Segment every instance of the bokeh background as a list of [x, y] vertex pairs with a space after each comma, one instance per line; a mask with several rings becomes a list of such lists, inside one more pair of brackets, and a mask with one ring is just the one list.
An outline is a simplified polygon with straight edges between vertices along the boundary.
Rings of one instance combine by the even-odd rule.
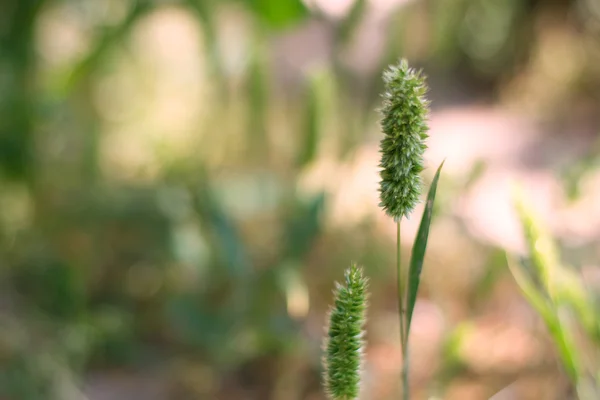
[[[559, 244], [562, 256], [596, 296], [600, 288], [600, 1], [588, 0], [2, 0], [0, 12], [0, 400], [120, 400], [124, 399], [321, 400], [321, 338], [334, 283], [353, 260], [364, 266], [371, 283], [364, 389], [366, 400], [398, 399], [400, 356], [395, 294], [395, 226], [378, 207], [378, 113], [382, 69], [402, 56], [427, 73], [433, 109], [425, 181], [445, 158], [411, 342], [415, 399], [569, 399], [572, 393], [544, 324], [522, 296], [506, 265], [505, 251], [520, 253], [524, 243], [511, 205], [510, 184], [518, 181]], [[406, 224], [403, 245], [408, 256], [421, 209]], [[585, 351], [593, 366], [598, 347]]]

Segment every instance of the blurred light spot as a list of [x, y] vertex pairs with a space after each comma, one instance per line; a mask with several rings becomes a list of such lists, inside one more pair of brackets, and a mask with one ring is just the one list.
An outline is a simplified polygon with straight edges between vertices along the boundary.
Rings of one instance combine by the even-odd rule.
[[289, 288], [287, 295], [287, 309], [288, 313], [292, 318], [299, 319], [303, 318], [307, 315], [309, 308], [309, 300], [308, 293], [305, 286], [296, 284]]
[[[111, 60], [110, 78], [105, 78], [98, 90], [96, 98], [103, 117], [107, 120], [103, 127], [100, 149], [103, 171], [110, 178], [120, 180], [155, 179], [166, 161], [189, 156], [197, 150], [198, 125], [212, 109], [203, 102], [210, 86], [205, 77], [205, 65], [202, 33], [195, 18], [191, 14], [179, 9], [170, 7], [160, 7], [137, 23], [134, 27], [129, 38], [130, 50], [127, 57], [117, 57]], [[129, 108], [128, 112], [123, 112], [120, 107]], [[137, 111], [133, 119], [131, 109]]]
[[510, 33], [515, 13], [518, 9], [511, 1], [505, 0], [490, 1], [481, 1], [473, 2], [467, 11], [463, 27], [460, 33], [460, 42], [470, 56], [476, 59], [489, 61], [501, 51], [506, 43]]
[[37, 49], [43, 61], [47, 63], [51, 67], [55, 67], [66, 66], [82, 57], [89, 46], [90, 39], [84, 26], [82, 26], [80, 17], [71, 9], [66, 5], [58, 5], [50, 7], [41, 14], [37, 25], [36, 34], [36, 43]]
[[308, 290], [303, 278], [298, 272], [299, 266], [295, 264], [289, 265], [281, 269], [280, 282], [284, 289], [288, 314], [293, 318], [300, 319], [305, 317], [308, 313], [310, 304]]
[[355, 2], [357, 0], [302, 0], [309, 8], [315, 8], [327, 15], [328, 17], [333, 18], [340, 19], [346, 16]]

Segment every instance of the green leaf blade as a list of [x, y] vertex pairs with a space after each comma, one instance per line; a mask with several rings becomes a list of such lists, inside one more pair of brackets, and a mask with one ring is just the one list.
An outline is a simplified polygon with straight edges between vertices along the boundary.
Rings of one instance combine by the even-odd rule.
[[413, 313], [415, 307], [422, 269], [427, 246], [430, 227], [439, 178], [444, 162], [442, 162], [438, 168], [432, 182], [428, 193], [424, 211], [413, 247], [410, 261], [408, 282], [407, 305], [407, 326], [406, 330], [408, 339]]

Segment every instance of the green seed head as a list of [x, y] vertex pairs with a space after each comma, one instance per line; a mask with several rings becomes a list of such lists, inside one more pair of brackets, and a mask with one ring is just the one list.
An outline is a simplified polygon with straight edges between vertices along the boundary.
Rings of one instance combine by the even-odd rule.
[[380, 205], [388, 215], [398, 221], [404, 216], [408, 216], [418, 203], [422, 184], [420, 173], [424, 168], [423, 154], [426, 148], [425, 140], [427, 140], [429, 103], [425, 97], [427, 89], [424, 79], [420, 72], [409, 68], [408, 63], [403, 59], [395, 66], [390, 67], [383, 75], [385, 86], [383, 98], [381, 126], [384, 133], [384, 137], [380, 144], [381, 159], [380, 184]]
[[367, 280], [363, 275], [362, 269], [353, 264], [345, 273], [345, 281], [343, 285], [336, 283], [335, 296], [335, 302], [329, 313], [329, 325], [324, 347], [325, 353], [323, 361], [325, 370], [324, 383], [328, 397], [332, 400], [353, 400], [358, 398], [360, 387], [360, 376], [363, 358], [365, 313], [367, 305]]

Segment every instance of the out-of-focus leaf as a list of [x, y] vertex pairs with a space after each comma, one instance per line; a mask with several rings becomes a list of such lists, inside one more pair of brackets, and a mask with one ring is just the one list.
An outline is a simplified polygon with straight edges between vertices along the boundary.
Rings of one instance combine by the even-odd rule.
[[123, 41], [123, 39], [129, 32], [139, 19], [152, 9], [152, 3], [148, 0], [136, 0], [131, 2], [131, 8], [121, 23], [106, 30], [100, 37], [90, 51], [73, 69], [68, 76], [63, 88], [61, 89], [62, 95], [66, 95], [70, 93], [79, 82], [83, 78], [99, 66], [100, 63], [112, 46]]
[[321, 229], [321, 216], [325, 203], [326, 197], [323, 192], [313, 198], [310, 202], [299, 207], [295, 215], [291, 220], [287, 228], [287, 250], [285, 254], [292, 260], [299, 260], [306, 254], [311, 247], [313, 241]]
[[526, 204], [523, 193], [519, 188], [515, 187], [513, 192], [515, 200], [515, 208], [519, 217], [527, 246], [536, 276], [535, 277], [543, 286], [545, 291], [553, 298], [555, 291], [554, 285], [556, 272], [558, 266], [558, 260], [557, 251], [553, 242], [550, 236], [542, 226], [535, 216], [530, 206]]
[[320, 142], [323, 137], [327, 122], [329, 121], [328, 117], [334, 113], [334, 107], [333, 103], [336, 96], [335, 78], [329, 69], [320, 69], [311, 72], [308, 77], [308, 83], [306, 87], [304, 109], [303, 127], [302, 131], [298, 162], [300, 168], [304, 167], [314, 160], [318, 152]]
[[126, 363], [133, 362], [139, 355], [138, 343], [136, 343], [135, 332], [135, 312], [124, 307], [119, 307], [101, 306], [90, 315], [90, 324], [89, 328], [93, 333], [91, 346], [93, 351], [93, 361], [103, 363]]
[[474, 164], [467, 176], [464, 183], [464, 188], [463, 190], [467, 191], [472, 187], [474, 183], [476, 183], [487, 170], [488, 166], [485, 160], [479, 159]]
[[16, 278], [16, 284], [20, 293], [26, 296], [28, 301], [48, 315], [63, 321], [76, 319], [85, 310], [83, 273], [75, 266], [69, 265], [53, 257], [46, 255], [37, 255], [19, 268]]
[[462, 353], [465, 343], [468, 343], [469, 337], [475, 329], [473, 322], [464, 322], [455, 327], [452, 331], [448, 332], [443, 340], [442, 345], [441, 357], [439, 371], [437, 375], [436, 384], [433, 385], [430, 400], [436, 400], [446, 398], [445, 394], [450, 384], [456, 377], [468, 372], [468, 366]]
[[36, 24], [40, 11], [43, 7], [44, 0], [38, 1], [9, 1], [0, 2], [0, 58], [0, 74], [1, 78], [0, 97], [0, 169], [4, 176], [16, 180], [30, 180], [35, 169], [34, 134], [37, 100], [33, 92], [31, 83], [35, 78], [35, 72]]
[[245, 246], [242, 241], [233, 222], [217, 201], [211, 187], [208, 183], [204, 182], [197, 190], [193, 190], [194, 208], [200, 218], [206, 225], [208, 229], [208, 235], [213, 241], [218, 253], [220, 259], [227, 268], [231, 276], [240, 279], [245, 276], [250, 272], [250, 263]]
[[556, 291], [554, 302], [559, 306], [566, 305], [572, 310], [590, 338], [600, 344], [600, 311], [597, 307], [592, 296], [587, 290], [580, 278], [571, 270], [564, 267], [558, 267], [556, 273], [556, 281], [555, 285]]
[[367, 2], [366, 0], [355, 0], [348, 14], [340, 23], [337, 29], [338, 38], [343, 44], [351, 40], [365, 13]]
[[589, 151], [586, 154], [570, 163], [563, 169], [560, 175], [564, 189], [569, 200], [574, 201], [580, 197], [581, 193], [581, 183], [586, 177], [596, 171], [600, 164], [600, 138], [590, 145]]
[[224, 361], [229, 358], [233, 349], [231, 346], [223, 346], [223, 337], [229, 337], [239, 326], [241, 321], [224, 307], [211, 307], [192, 294], [187, 293], [169, 299], [166, 310], [170, 323], [172, 333], [183, 342], [200, 348], [208, 353], [210, 359]]
[[458, 0], [453, 2], [439, 1], [432, 2], [432, 21], [431, 26], [434, 28], [432, 34], [433, 38], [434, 56], [436, 61], [445, 66], [453, 65], [459, 61], [461, 54], [460, 47], [460, 27], [463, 20], [471, 3], [471, 0]]
[[263, 159], [268, 158], [269, 144], [267, 134], [267, 128], [269, 108], [268, 104], [269, 98], [269, 83], [267, 67], [261, 43], [255, 43], [252, 49], [251, 61], [249, 67], [247, 81], [248, 79], [249, 115], [249, 130], [248, 134], [249, 146], [252, 154]]
[[525, 263], [525, 259], [518, 263], [515, 261], [507, 254], [507, 265], [517, 284], [530, 304], [540, 315], [547, 324], [551, 323], [555, 317], [550, 303], [545, 293], [541, 292], [538, 286], [528, 278]]
[[531, 208], [525, 203], [522, 192], [515, 190], [517, 212], [522, 225], [532, 265], [530, 279], [542, 287], [543, 293], [550, 297], [555, 309], [565, 304], [574, 312], [589, 335], [595, 340], [600, 340], [600, 320], [592, 298], [578, 276], [560, 263], [557, 250], [550, 235], [535, 217]]
[[499, 249], [493, 249], [489, 255], [488, 259], [485, 263], [484, 272], [478, 280], [470, 297], [469, 303], [471, 304], [472, 309], [477, 309], [484, 299], [493, 294], [493, 289], [501, 277], [506, 271], [505, 264], [506, 266], [506, 257], [505, 252]]
[[406, 331], [408, 336], [410, 329], [413, 313], [415, 307], [422, 269], [427, 246], [429, 232], [433, 210], [439, 177], [444, 163], [442, 162], [437, 170], [429, 190], [425, 207], [417, 235], [413, 246], [409, 269], [407, 300], [407, 324]]
[[559, 318], [552, 302], [541, 293], [534, 283], [530, 281], [520, 268], [524, 267], [519, 265], [507, 255], [507, 261], [509, 268], [519, 287], [527, 300], [538, 313], [546, 325], [557, 347], [558, 352], [566, 372], [570, 379], [575, 385], [579, 381], [580, 373], [580, 366], [578, 352], [574, 342], [570, 334], [564, 327]]
[[475, 329], [474, 325], [470, 322], [466, 322], [459, 325], [452, 330], [445, 339], [442, 348], [442, 355], [444, 367], [443, 369], [448, 370], [445, 372], [450, 372], [451, 369], [454, 372], [460, 372], [463, 366], [463, 361], [461, 353], [461, 348]]
[[252, 277], [252, 301], [245, 317], [247, 322], [256, 329], [258, 347], [263, 350], [288, 348], [293, 342], [291, 340], [299, 330], [298, 323], [291, 318], [288, 309], [288, 299], [294, 297], [294, 291], [301, 288], [296, 287], [297, 283], [303, 284], [300, 269], [301, 263], [292, 261], [275, 266]]
[[[468, 2], [468, 8], [461, 22], [459, 33], [459, 44], [462, 51], [471, 61], [477, 72], [492, 75], [500, 72], [503, 68], [514, 63], [514, 58], [519, 52], [518, 28], [527, 22], [524, 3], [517, 0], [474, 0]], [[472, 18], [475, 14], [478, 18]]]
[[560, 303], [564, 301], [563, 293], [570, 293], [563, 290], [561, 282], [566, 277], [559, 262], [558, 253], [550, 236], [535, 217], [533, 211], [525, 202], [523, 193], [516, 187], [514, 191], [516, 209], [524, 234], [529, 254], [528, 256], [532, 266], [528, 278], [527, 273], [527, 265], [524, 259], [520, 264], [520, 268], [516, 268], [516, 263], [508, 257], [508, 266], [516, 281], [526, 298], [543, 319], [556, 345], [565, 370], [573, 384], [577, 385], [581, 377], [580, 355], [568, 329], [559, 316]]
[[286, 28], [300, 21], [309, 15], [308, 10], [305, 5], [301, 0], [247, 0], [247, 2], [256, 15], [269, 27], [273, 29], [281, 29]]
[[302, 136], [304, 140], [300, 150], [299, 164], [301, 167], [311, 162], [315, 157], [317, 150], [317, 144], [321, 127], [321, 110], [319, 106], [318, 89], [314, 83], [314, 79], [311, 80], [306, 98], [305, 107], [305, 115], [304, 120], [305, 128]]
[[185, 4], [192, 10], [201, 22], [200, 27], [203, 33], [206, 46], [207, 59], [210, 72], [217, 82], [219, 89], [219, 94], [225, 98], [227, 95], [227, 85], [224, 66], [221, 53], [219, 48], [214, 10], [218, 5], [218, 0], [185, 0]]

